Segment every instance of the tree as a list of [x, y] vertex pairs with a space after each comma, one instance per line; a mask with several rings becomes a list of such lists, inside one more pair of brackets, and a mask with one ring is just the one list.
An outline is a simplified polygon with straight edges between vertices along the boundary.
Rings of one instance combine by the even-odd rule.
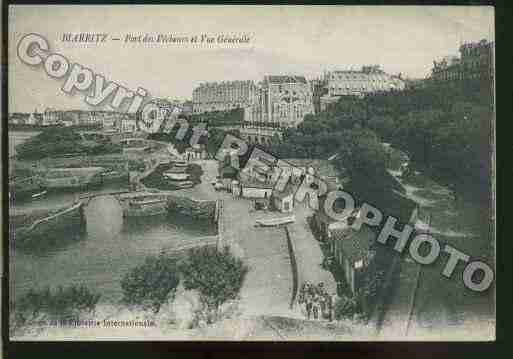
[[386, 172], [386, 164], [387, 158], [383, 147], [379, 139], [375, 133], [370, 130], [364, 129], [359, 129], [355, 130], [347, 130], [339, 133], [341, 143], [337, 151], [338, 155], [335, 163], [338, 168], [347, 170], [351, 178], [355, 178], [371, 180], [378, 182], [382, 179]]
[[63, 127], [65, 128], [59, 128], [45, 129], [39, 134], [31, 138], [17, 147], [17, 154], [20, 159], [35, 160], [47, 157], [56, 156], [66, 154], [75, 154], [79, 155], [90, 154], [90, 155], [121, 152], [121, 146], [102, 142], [93, 143], [93, 145], [85, 143], [79, 133], [74, 129]]
[[51, 320], [75, 320], [79, 318], [81, 312], [91, 312], [95, 307], [102, 295], [93, 292], [83, 285], [72, 285], [64, 288], [60, 285], [54, 292], [48, 287], [41, 290], [31, 289], [15, 303], [15, 317], [18, 324], [22, 325], [35, 319], [42, 315]]
[[179, 273], [176, 259], [162, 253], [158, 256], [151, 256], [147, 257], [144, 263], [134, 268], [125, 275], [121, 281], [121, 285], [123, 292], [123, 302], [130, 304], [144, 305], [149, 304], [157, 313], [161, 305], [167, 300], [170, 292], [175, 290], [179, 282]]
[[226, 246], [222, 251], [218, 251], [214, 248], [208, 247], [203, 247], [190, 250], [188, 254], [187, 259], [181, 266], [181, 272], [183, 275], [183, 281], [185, 289], [197, 289], [200, 293], [202, 300], [207, 306], [209, 310], [213, 310], [217, 312], [219, 306], [228, 300], [236, 298], [241, 288], [246, 274], [248, 270], [247, 266], [239, 259], [233, 256]]

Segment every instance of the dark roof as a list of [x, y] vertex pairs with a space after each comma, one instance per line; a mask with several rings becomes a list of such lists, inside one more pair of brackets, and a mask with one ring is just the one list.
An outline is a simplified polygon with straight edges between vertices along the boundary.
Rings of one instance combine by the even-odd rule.
[[220, 171], [219, 171], [222, 177], [236, 178], [237, 175], [239, 171], [233, 167], [229, 166], [225, 166], [220, 169]]
[[342, 250], [345, 257], [349, 259], [353, 263], [365, 257], [371, 248], [377, 235], [367, 226], [365, 225], [360, 228], [359, 232], [350, 228], [339, 230], [332, 230], [333, 240], [341, 241]]
[[298, 76], [278, 75], [268, 75], [267, 78], [268, 82], [273, 83], [279, 83], [277, 84], [284, 83], [301, 83], [306, 84], [307, 82], [305, 77], [303, 76]]

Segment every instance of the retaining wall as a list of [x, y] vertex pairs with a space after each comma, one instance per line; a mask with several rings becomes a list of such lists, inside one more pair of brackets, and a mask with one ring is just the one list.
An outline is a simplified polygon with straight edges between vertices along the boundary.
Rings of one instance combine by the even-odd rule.
[[285, 226], [284, 229], [286, 234], [290, 260], [291, 264], [293, 283], [292, 296], [290, 304], [290, 308], [293, 308], [296, 301], [299, 288], [298, 287], [300, 282], [299, 274], [295, 252], [295, 247], [287, 226]]

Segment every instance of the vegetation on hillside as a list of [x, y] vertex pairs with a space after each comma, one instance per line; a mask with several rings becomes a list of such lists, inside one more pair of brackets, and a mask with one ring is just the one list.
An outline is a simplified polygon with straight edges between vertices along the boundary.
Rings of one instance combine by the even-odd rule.
[[46, 129], [37, 135], [31, 138], [18, 146], [16, 150], [19, 159], [24, 160], [37, 160], [47, 157], [51, 157], [67, 155], [95, 155], [111, 153], [117, 153], [121, 152], [121, 146], [105, 142], [85, 142], [75, 129], [65, 128], [58, 128]]
[[360, 98], [356, 97], [343, 97], [325, 111], [317, 115], [307, 115], [298, 128], [285, 131], [283, 144], [273, 145], [270, 149], [279, 157], [327, 158], [336, 153], [340, 154], [337, 159], [338, 164], [349, 170], [352, 177], [377, 181], [381, 180], [380, 174], [386, 165], [386, 159], [382, 154], [381, 141], [388, 142], [407, 153], [414, 164], [429, 171], [437, 177], [454, 186], [461, 186], [487, 194], [489, 190], [491, 164], [490, 159], [491, 144], [490, 140], [493, 116], [493, 106], [491, 94], [487, 89], [487, 84], [471, 83], [430, 86], [401, 92], [381, 93]]

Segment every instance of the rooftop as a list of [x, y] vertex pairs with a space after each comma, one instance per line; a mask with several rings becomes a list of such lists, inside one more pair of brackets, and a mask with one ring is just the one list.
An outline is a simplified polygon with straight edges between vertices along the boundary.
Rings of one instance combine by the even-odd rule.
[[262, 182], [252, 178], [249, 178], [245, 179], [241, 179], [241, 183], [242, 187], [251, 188], [271, 189], [274, 187], [274, 183]]
[[278, 84], [285, 83], [301, 83], [306, 84], [307, 82], [305, 77], [304, 76], [300, 76], [278, 75], [268, 75], [270, 76], [266, 76], [266, 80], [270, 83], [274, 83]]

